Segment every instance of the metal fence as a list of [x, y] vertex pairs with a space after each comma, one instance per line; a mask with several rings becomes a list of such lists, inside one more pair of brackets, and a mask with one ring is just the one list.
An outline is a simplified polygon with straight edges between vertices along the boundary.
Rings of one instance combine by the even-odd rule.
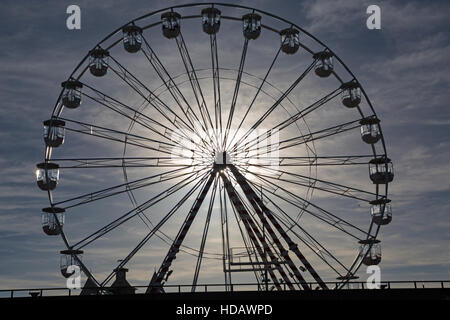
[[[30, 297], [57, 296], [66, 296], [79, 295], [82, 289], [54, 288], [22, 288], [20, 289], [0, 289], [0, 298]], [[214, 292], [237, 291], [271, 291], [276, 289], [271, 284], [269, 285], [254, 283], [236, 283], [226, 288], [224, 284], [199, 284], [195, 286], [195, 292]], [[419, 290], [424, 288], [429, 289], [433, 288], [438, 289], [450, 288], [450, 280], [426, 280], [424, 281], [381, 281], [379, 289], [417, 289]], [[193, 286], [188, 284], [181, 284], [177, 285], [164, 285], [164, 291], [167, 293], [186, 293], [193, 292]], [[367, 282], [359, 281], [351, 281], [344, 285], [341, 289], [346, 290], [367, 289]], [[105, 287], [100, 289], [96, 287], [91, 289], [99, 294], [112, 294], [112, 291], [122, 289], [117, 287]], [[133, 286], [136, 290], [136, 294], [143, 294], [147, 290], [148, 286]], [[330, 289], [333, 289], [341, 286], [343, 282], [325, 282]], [[308, 284], [312, 290], [320, 289], [317, 283], [313, 282], [309, 282]], [[285, 290], [290, 290], [286, 284], [282, 284]]]

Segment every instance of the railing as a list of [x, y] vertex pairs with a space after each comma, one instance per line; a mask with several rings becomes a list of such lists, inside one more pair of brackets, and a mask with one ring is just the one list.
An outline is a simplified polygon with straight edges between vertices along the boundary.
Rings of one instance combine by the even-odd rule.
[[[0, 289], [0, 298], [30, 297], [57, 296], [67, 296], [78, 295], [82, 289], [70, 289], [62, 287], [63, 288], [34, 288], [12, 289]], [[427, 280], [423, 281], [380, 281], [380, 289], [420, 289], [424, 288], [428, 289], [433, 288], [439, 289], [450, 288], [450, 280]], [[238, 283], [228, 286], [228, 291], [270, 291], [275, 290], [272, 284], [267, 285], [255, 283]], [[195, 286], [195, 292], [223, 292], [227, 291], [224, 284], [199, 284]], [[163, 285], [165, 293], [185, 293], [192, 292], [193, 286], [188, 284], [170, 285]], [[95, 294], [112, 294], [118, 290], [123, 289], [130, 289], [130, 287], [106, 287], [102, 288], [94, 287], [89, 289]], [[367, 282], [359, 281], [351, 281], [344, 285], [341, 289], [346, 290], [363, 289], [367, 289]], [[329, 288], [333, 289], [342, 285], [342, 282], [325, 282]], [[143, 293], [147, 290], [148, 286], [133, 286], [132, 288], [136, 289], [136, 293]], [[311, 289], [316, 290], [320, 289], [317, 283], [313, 282], [307, 283]], [[289, 290], [286, 284], [282, 284], [285, 290]], [[155, 286], [154, 289], [162, 288], [162, 286]], [[296, 282], [292, 284], [298, 285]]]

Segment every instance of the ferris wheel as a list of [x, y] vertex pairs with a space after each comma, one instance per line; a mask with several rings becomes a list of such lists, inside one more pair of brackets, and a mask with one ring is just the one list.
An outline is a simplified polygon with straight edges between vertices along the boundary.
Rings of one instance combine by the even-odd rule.
[[62, 89], [51, 115], [44, 123], [45, 158], [36, 168], [37, 187], [48, 192], [49, 206], [42, 210], [42, 227], [47, 236], [61, 236], [65, 246], [61, 252], [61, 274], [70, 278], [69, 265], [79, 265], [92, 287], [106, 288], [124, 272], [137, 270], [134, 278], [148, 283], [147, 293], [162, 292], [172, 283], [189, 283], [193, 292], [200, 281], [222, 282], [228, 292], [239, 281], [254, 281], [259, 289], [270, 284], [274, 290], [340, 289], [356, 276], [361, 265], [378, 265], [381, 260], [379, 229], [393, 220], [387, 186], [394, 178], [392, 163], [387, 154], [379, 119], [361, 84], [335, 52], [301, 27], [273, 14], [244, 6], [214, 3], [180, 5], [158, 10], [130, 21], [107, 36], [91, 49], [61, 85]]

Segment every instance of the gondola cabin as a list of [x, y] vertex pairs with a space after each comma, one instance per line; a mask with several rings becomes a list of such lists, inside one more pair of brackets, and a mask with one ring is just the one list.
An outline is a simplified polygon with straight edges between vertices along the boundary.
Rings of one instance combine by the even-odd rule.
[[261, 16], [255, 13], [251, 13], [247, 14], [242, 17], [243, 23], [243, 33], [245, 38], [250, 40], [254, 40], [258, 38], [261, 32]]
[[139, 51], [141, 47], [142, 43], [142, 28], [139, 27], [135, 25], [127, 25], [129, 26], [125, 26], [122, 30], [123, 34], [123, 42], [124, 48], [127, 52], [131, 53], [135, 53]]
[[300, 46], [299, 35], [299, 30], [292, 28], [288, 28], [280, 31], [281, 41], [281, 48], [284, 53], [289, 54], [293, 54], [297, 52]]
[[64, 143], [65, 135], [65, 122], [61, 120], [55, 119], [50, 119], [43, 122], [44, 127], [44, 131], [43, 135], [46, 146], [51, 147], [58, 147]]
[[62, 275], [66, 278], [68, 278], [73, 275], [75, 271], [70, 268], [72, 266], [76, 266], [80, 267], [81, 263], [80, 262], [82, 258], [83, 251], [81, 250], [74, 250], [68, 249], [70, 250], [66, 250], [60, 251], [61, 256], [60, 257], [60, 270]]
[[382, 156], [369, 161], [369, 174], [370, 178], [374, 184], [385, 184], [393, 181], [394, 175], [393, 169], [393, 165], [390, 159], [386, 157]]
[[89, 65], [90, 73], [95, 76], [97, 77], [101, 77], [105, 75], [106, 75], [108, 68], [108, 61], [109, 53], [108, 51], [101, 48], [97, 48], [92, 50], [91, 50], [89, 54]]
[[357, 107], [360, 104], [361, 100], [361, 91], [360, 87], [358, 83], [354, 81], [350, 81], [341, 85], [342, 93], [341, 100], [344, 106], [351, 108]]
[[377, 240], [364, 240], [360, 241], [361, 246], [360, 247], [359, 255], [362, 259], [362, 263], [367, 266], [378, 265], [381, 261], [381, 247], [379, 243], [381, 241]]
[[61, 208], [53, 207], [50, 207], [42, 209], [42, 227], [45, 234], [50, 235], [59, 235], [64, 225], [65, 215], [65, 209]]
[[332, 73], [334, 69], [333, 62], [333, 55], [331, 52], [327, 51], [323, 51], [323, 52], [316, 53], [313, 55], [313, 59], [317, 60], [316, 64], [315, 65], [315, 71], [316, 75], [322, 78], [327, 77]]
[[365, 118], [360, 121], [361, 129], [361, 137], [364, 142], [368, 144], [374, 144], [380, 140], [381, 136], [379, 125], [380, 120], [378, 118], [374, 117], [369, 117]]
[[390, 204], [391, 200], [387, 199], [379, 199], [370, 202], [371, 206], [371, 210], [370, 208], [372, 220], [375, 224], [380, 225], [385, 225], [389, 224], [392, 220], [392, 209]]
[[64, 89], [61, 99], [62, 99], [62, 104], [66, 107], [70, 109], [74, 109], [80, 106], [81, 102], [81, 90], [83, 86], [81, 82], [76, 80], [69, 80], [61, 83], [61, 85]]
[[161, 15], [162, 28], [163, 34], [166, 38], [170, 39], [175, 38], [179, 35], [180, 31], [180, 23], [181, 15], [175, 12], [166, 12]]
[[59, 165], [52, 163], [39, 163], [36, 167], [36, 178], [38, 187], [42, 190], [46, 191], [55, 189], [58, 183], [59, 179]]
[[214, 34], [218, 32], [220, 27], [220, 23], [221, 11], [215, 8], [206, 8], [201, 11], [202, 19], [202, 27], [204, 32], [208, 34]]

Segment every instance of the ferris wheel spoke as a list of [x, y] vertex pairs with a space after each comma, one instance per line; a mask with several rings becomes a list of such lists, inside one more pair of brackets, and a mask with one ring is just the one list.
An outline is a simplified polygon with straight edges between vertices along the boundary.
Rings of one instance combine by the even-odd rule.
[[258, 156], [253, 159], [248, 159], [245, 157], [233, 157], [233, 161], [236, 165], [243, 166], [249, 166], [249, 165], [257, 167], [275, 166], [282, 167], [290, 167], [333, 166], [360, 165], [367, 165], [370, 159], [373, 159], [373, 155], [325, 156], [317, 156], [312, 156], [300, 157], [292, 156], [283, 156], [279, 157], [275, 156], [271, 157]]
[[[256, 186], [278, 198], [298, 208], [338, 230], [359, 241], [367, 237], [371, 237], [371, 234], [367, 232], [347, 221], [309, 201], [263, 177], [256, 176], [260, 181], [274, 188], [270, 189], [262, 183], [251, 182]], [[287, 194], [292, 200], [275, 192], [279, 189]], [[355, 231], [356, 231], [362, 235], [359, 237], [355, 235]]]
[[[183, 61], [184, 66], [190, 82], [198, 108], [204, 124], [205, 128], [207, 128], [206, 132], [210, 133], [209, 129], [213, 129], [214, 127], [201, 87], [192, 61], [187, 47], [181, 32], [176, 38], [176, 41], [179, 52]], [[218, 147], [218, 139], [216, 135], [213, 130], [213, 137], [211, 137], [216, 144], [216, 147]]]
[[232, 150], [235, 152], [239, 150], [245, 149], [247, 145], [254, 145], [261, 139], [266, 135], [270, 135], [277, 130], [278, 133], [292, 124], [296, 123], [298, 120], [302, 119], [307, 115], [314, 111], [323, 106], [340, 94], [341, 89], [339, 88], [334, 90], [318, 100], [301, 110], [295, 114], [279, 123], [271, 128], [265, 132], [247, 141], [246, 142], [244, 136], [235, 144]]
[[[116, 64], [120, 71], [117, 70], [110, 65], [109, 66], [114, 73], [122, 80], [127, 83], [129, 87], [144, 99], [148, 101], [168, 122], [172, 124], [175, 129], [178, 129], [182, 125], [192, 131], [195, 129], [192, 127], [181, 118], [180, 118], [178, 114], [156, 95], [140, 80], [129, 71], [113, 57], [111, 55], [110, 57]], [[167, 114], [172, 114], [175, 118], [175, 120], [171, 120]], [[139, 89], [145, 90], [146, 94]], [[178, 126], [175, 121], [179, 121]]]
[[94, 169], [99, 168], [143, 168], [147, 167], [154, 168], [164, 168], [177, 167], [192, 168], [198, 165], [207, 164], [207, 161], [198, 161], [195, 163], [181, 165], [180, 160], [186, 160], [186, 158], [164, 157], [97, 157], [93, 158], [53, 158], [52, 161], [64, 164], [59, 166], [60, 169], [83, 169], [90, 168]]
[[[172, 157], [177, 158], [183, 158], [188, 159], [191, 157], [183, 157], [183, 153], [181, 151], [185, 150], [184, 151], [197, 153], [195, 150], [187, 149], [180, 145], [176, 145], [170, 146], [168, 143], [161, 141], [158, 142], [159, 146], [158, 148], [147, 144], [149, 140], [147, 139], [142, 139], [134, 135], [129, 138], [127, 133], [120, 132], [116, 131], [112, 131], [108, 129], [99, 128], [98, 126], [89, 125], [85, 126], [83, 124], [81, 129], [76, 129], [67, 127], [66, 130], [72, 132], [107, 140], [119, 143], [133, 146], [148, 150], [150, 150], [172, 156]], [[176, 151], [176, 149], [182, 149], [180, 151]], [[119, 135], [119, 137], [115, 136], [113, 135]], [[123, 135], [123, 138], [120, 136]]]
[[194, 185], [172, 208], [154, 227], [138, 244], [122, 261], [121, 259], [119, 264], [109, 275], [102, 283], [102, 287], [109, 282], [117, 271], [124, 267], [134, 256], [155, 234], [173, 215], [186, 201], [201, 185], [205, 186], [210, 180], [204, 182], [209, 175], [211, 180], [212, 174], [208, 172], [198, 181]]
[[[266, 166], [256, 166], [260, 172], [265, 170], [266, 170], [267, 174], [256, 172], [246, 169], [242, 169], [245, 173], [249, 173], [258, 177], [262, 177], [280, 182], [284, 182], [308, 188], [311, 187], [315, 189], [345, 197], [354, 198], [352, 199], [368, 202], [372, 201], [376, 197], [376, 193], [371, 192], [348, 186], [321, 179], [314, 178], [291, 172], [278, 169], [274, 169]], [[283, 175], [289, 175], [297, 180], [285, 179], [280, 177]], [[362, 196], [371, 196], [370, 200]], [[250, 165], [251, 168], [254, 165]]]
[[[259, 143], [263, 137], [262, 135], [255, 139], [254, 139], [253, 143], [248, 142], [243, 146], [235, 151], [235, 153], [239, 151], [244, 151], [247, 153], [252, 152], [258, 154], [260, 150], [267, 153], [271, 152], [272, 150], [279, 151], [290, 148], [316, 141], [350, 131], [360, 127], [359, 122], [361, 120], [356, 120], [333, 126], [313, 132], [307, 134], [303, 134], [293, 137], [288, 138], [281, 141], [276, 141], [272, 143], [265, 143], [258, 146]], [[267, 140], [271, 137], [273, 132], [278, 128], [274, 127], [269, 131], [267, 133]]]
[[[190, 166], [186, 166], [185, 168], [183, 167], [154, 175], [130, 181], [106, 188], [74, 197], [54, 202], [53, 205], [58, 206], [66, 203], [65, 209], [67, 209], [82, 205], [114, 196], [130, 191], [157, 184], [183, 177], [193, 173], [199, 174], [203, 169], [192, 171]], [[189, 170], [189, 172], [183, 172], [183, 170]], [[148, 181], [154, 179], [157, 181]], [[72, 203], [77, 200], [79, 200], [78, 202]]]
[[238, 141], [235, 145], [237, 145], [237, 146], [249, 136], [255, 129], [259, 127], [262, 122], [274, 111], [283, 101], [298, 85], [309, 73], [314, 67], [317, 59], [315, 59], [306, 69], [291, 85], [281, 96], [251, 127]]
[[[266, 200], [272, 204], [282, 215], [285, 219], [278, 217], [280, 222], [301, 241], [316, 255], [335, 272], [340, 276], [342, 275], [327, 259], [326, 261], [325, 255], [329, 257], [341, 266], [347, 273], [351, 271], [338, 259], [316, 239], [308, 232], [284, 210], [269, 197], [266, 197]], [[293, 226], [296, 226], [306, 237], [310, 241], [308, 241], [294, 230]], [[256, 189], [258, 188], [250, 180], [249, 183]]]
[[[214, 94], [214, 108], [215, 122], [215, 126], [220, 143], [222, 143], [223, 136], [222, 123], [221, 97], [220, 90], [220, 83], [219, 64], [217, 48], [217, 40], [216, 33], [214, 33], [210, 35], [211, 59], [212, 65], [213, 88]], [[218, 145], [222, 148], [224, 146]]]
[[[273, 264], [291, 290], [295, 290], [295, 289], [286, 273], [282, 268], [280, 263], [272, 248], [267, 242], [265, 235], [262, 234], [257, 226], [256, 222], [250, 216], [248, 208], [243, 201], [224, 173], [221, 173], [222, 179], [234, 212], [236, 217], [236, 221], [242, 221], [246, 231], [257, 252], [262, 261], [266, 265]], [[281, 289], [277, 278], [270, 267], [270, 276], [278, 288]], [[285, 254], [285, 251], [281, 251], [280, 254], [283, 259], [290, 258]], [[297, 268], [291, 263], [288, 265], [294, 270]], [[267, 257], [267, 255], [270, 259], [270, 263]], [[239, 214], [239, 220], [237, 217]]]
[[230, 140], [230, 143], [227, 145], [231, 147], [233, 142], [236, 137], [237, 132], [241, 129], [244, 122], [250, 111], [258, 96], [261, 91], [263, 86], [266, 82], [266, 80], [276, 62], [281, 51], [281, 46], [280, 46], [267, 71], [264, 77], [261, 82], [260, 86], [259, 86], [257, 91], [246, 111], [237, 128], [237, 129]]
[[[172, 77], [167, 70], [157, 55], [144, 36], [142, 36], [146, 49], [142, 48], [141, 50], [144, 54], [146, 58], [152, 66], [157, 73], [164, 85], [170, 93], [175, 101], [178, 105], [182, 111], [185, 116], [188, 120], [198, 136], [202, 136], [201, 135], [197, 128], [196, 123], [201, 126], [202, 133], [206, 133], [207, 130], [203, 123], [199, 119], [197, 115], [192, 108]], [[202, 139], [201, 142], [206, 146], [212, 147], [211, 140]], [[185, 108], [183, 105], [184, 102]]]
[[[111, 57], [123, 72], [122, 74], [110, 66], [114, 73], [116, 74], [155, 109], [172, 125], [173, 129], [161, 124], [160, 122], [156, 122], [173, 136], [178, 137], [185, 141], [191, 141], [193, 137], [192, 137], [191, 133], [195, 134], [202, 141], [204, 137], [191, 127], [182, 119], [157, 96], [144, 85], [116, 60]], [[130, 78], [137, 82], [145, 88], [149, 94], [148, 97], [143, 93], [131, 82]], [[197, 145], [197, 146], [207, 152], [203, 145]], [[170, 119], [169, 114], [174, 115], [174, 120]], [[155, 122], [156, 121], [144, 115], [145, 118]], [[135, 119], [134, 121], [142, 124]]]
[[[78, 249], [82, 249], [126, 222], [137, 216], [141, 213], [147, 210], [158, 203], [166, 199], [173, 194], [177, 192], [187, 186], [193, 182], [197, 179], [197, 175], [193, 174], [184, 181], [178, 183], [173, 185], [154, 196], [150, 199], [146, 201], [134, 208], [130, 210], [120, 217], [111, 222], [92, 233], [76, 243], [73, 247]], [[194, 187], [204, 180], [205, 174], [195, 183]], [[157, 232], [159, 228], [157, 229], [152, 229], [152, 235]], [[190, 195], [190, 192], [186, 193]]]
[[[164, 141], [130, 133], [118, 130], [96, 125], [89, 123], [74, 120], [62, 117], [57, 118], [59, 119], [71, 123], [80, 127], [73, 127], [75, 128], [66, 127], [67, 130], [79, 133], [93, 135], [112, 139], [120, 142], [125, 143], [133, 141], [140, 142], [154, 143], [166, 145], [169, 147], [175, 147], [175, 144]], [[150, 146], [146, 146], [150, 148]]]
[[[91, 90], [99, 97], [95, 97], [83, 92], [82, 95], [111, 110], [128, 119], [148, 129], [152, 132], [165, 139], [170, 140], [165, 133], [160, 132], [155, 128], [151, 125], [156, 125], [167, 131], [172, 132], [170, 133], [175, 134], [173, 130], [160, 122], [153, 119], [133, 108], [92, 87], [86, 84], [83, 85]], [[125, 112], [130, 110], [131, 114], [128, 114]]]
[[349, 122], [317, 131], [309, 134], [295, 137], [285, 140], [281, 141], [280, 144], [279, 150], [287, 149], [293, 147], [304, 144], [309, 142], [316, 141], [346, 132], [360, 127], [359, 120], [354, 120], [356, 121]]
[[[189, 158], [183, 152], [183, 150], [198, 156], [203, 157], [205, 154], [194, 148], [189, 148], [189, 146], [183, 143], [177, 144], [171, 143], [164, 141], [150, 138], [130, 133], [95, 125], [88, 123], [60, 117], [59, 119], [73, 124], [79, 126], [79, 128], [74, 128], [66, 127], [66, 130], [95, 137], [130, 145], [170, 155], [174, 157], [180, 158], [184, 157]], [[159, 145], [158, 147], [150, 145], [151, 143]], [[163, 134], [162, 137], [167, 138]], [[178, 139], [184, 139], [183, 137]]]
[[[83, 95], [113, 111], [132, 121], [132, 123], [137, 123], [150, 131], [167, 140], [172, 141], [174, 138], [182, 141], [192, 141], [191, 129], [186, 129], [183, 127], [178, 128], [175, 130], [153, 119], [132, 107], [125, 104], [86, 84], [84, 85], [98, 95], [98, 99], [85, 93]], [[159, 125], [165, 132], [161, 132], [151, 125]], [[125, 110], [131, 111], [131, 115], [126, 113]], [[198, 145], [199, 148], [205, 148], [201, 145]], [[146, 101], [150, 103], [150, 99]], [[160, 112], [164, 112], [161, 109]], [[167, 115], [165, 115], [166, 119]]]
[[226, 150], [228, 133], [231, 128], [232, 121], [239, 92], [242, 76], [243, 70], [244, 68], [248, 45], [248, 40], [249, 39], [245, 38], [240, 61], [239, 68], [233, 95], [231, 104], [228, 118], [225, 132], [222, 144], [224, 150]]
[[191, 291], [195, 292], [199, 275], [200, 270], [203, 257], [204, 250], [209, 229], [211, 217], [212, 212], [216, 195], [217, 189], [218, 178], [216, 177], [214, 180], [214, 182], [211, 195], [204, 227], [203, 232], [203, 234], [197, 259], [196, 267], [194, 272], [194, 276]]
[[[328, 256], [330, 256], [340, 264], [347, 270], [345, 266], [325, 249], [320, 243], [311, 236], [296, 222], [283, 210], [278, 206], [269, 198], [266, 200], [271, 203], [286, 217], [284, 218], [272, 211], [274, 218], [278, 221], [285, 227], [287, 231], [291, 233], [298, 239], [303, 243], [321, 260], [333, 270], [339, 277], [342, 274], [333, 266], [331, 264], [328, 260], [326, 260], [324, 256], [321, 252], [322, 250], [326, 252]], [[294, 230], [293, 231], [294, 226], [299, 227], [301, 231], [309, 236], [310, 240], [309, 242], [301, 236]], [[291, 220], [291, 223], [287, 222], [286, 219]], [[250, 181], [249, 180], [249, 184], [255, 187]]]

